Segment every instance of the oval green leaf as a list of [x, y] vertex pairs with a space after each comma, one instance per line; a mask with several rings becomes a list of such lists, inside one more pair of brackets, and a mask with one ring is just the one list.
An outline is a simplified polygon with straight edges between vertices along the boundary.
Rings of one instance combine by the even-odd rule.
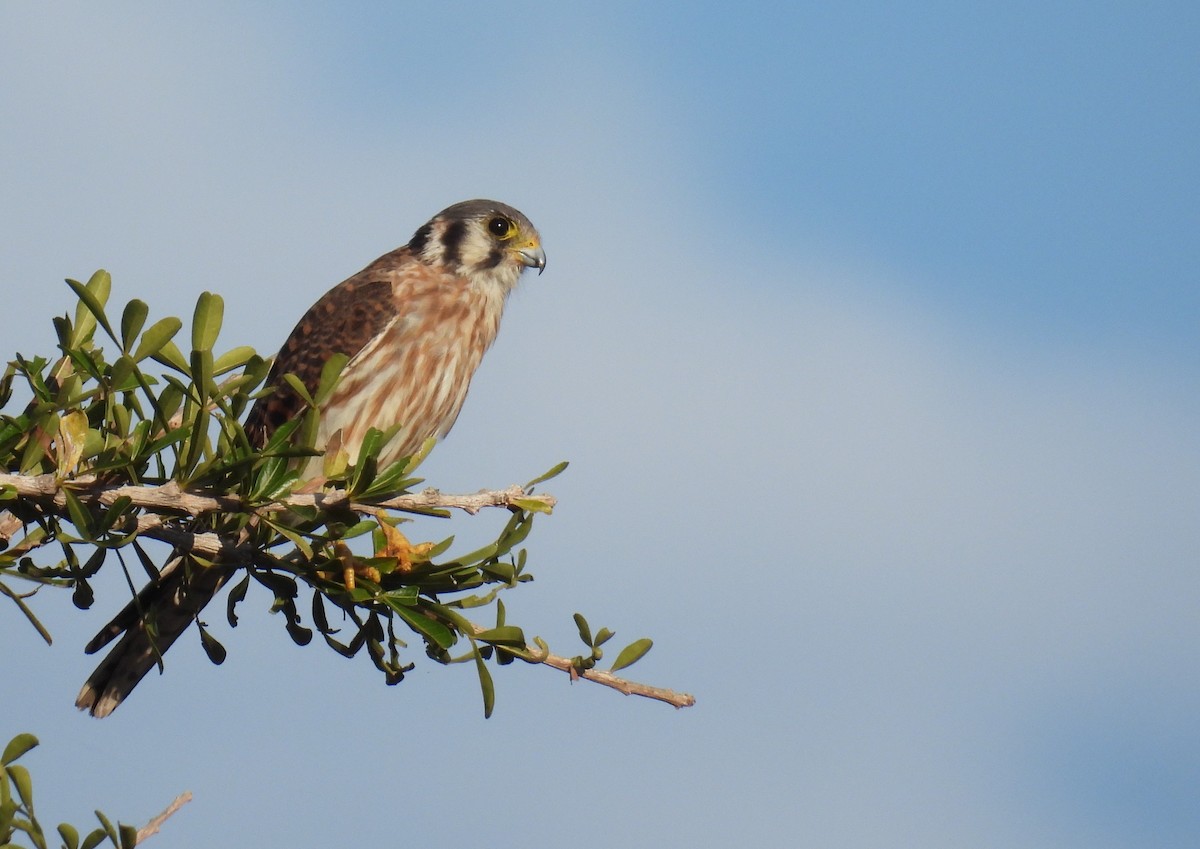
[[59, 834], [62, 839], [66, 849], [78, 849], [79, 845], [79, 835], [77, 829], [71, 825], [66, 823], [62, 823], [57, 828]]
[[250, 346], [238, 346], [217, 357], [214, 363], [214, 374], [218, 376], [244, 365], [258, 353]]
[[210, 661], [215, 665], [219, 665], [223, 663], [227, 655], [227, 651], [222, 644], [209, 634], [206, 629], [200, 629], [200, 633], [202, 642], [202, 646]]
[[23, 765], [11, 765], [4, 768], [8, 776], [16, 787], [17, 793], [23, 804], [28, 808], [32, 805], [32, 783], [29, 771]]
[[455, 633], [444, 624], [400, 603], [385, 599], [389, 608], [394, 611], [415, 631], [432, 642], [440, 648], [448, 650], [457, 640]]
[[192, 335], [192, 348], [197, 351], [211, 351], [219, 333], [223, 318], [223, 300], [220, 295], [205, 291], [198, 298], [193, 318]]
[[125, 353], [129, 353], [138, 335], [141, 331], [147, 318], [149, 309], [146, 303], [138, 299], [134, 299], [127, 303], [121, 318], [121, 339], [122, 349]]
[[586, 644], [592, 646], [592, 637], [589, 625], [584, 617], [579, 613], [575, 613], [573, 617], [581, 640]]
[[342, 372], [349, 358], [344, 353], [334, 353], [325, 363], [322, 369], [314, 399], [317, 406], [322, 405], [330, 396], [337, 386]]
[[484, 705], [484, 712], [485, 718], [490, 718], [494, 708], [495, 700], [495, 694], [494, 683], [483, 657], [476, 646], [474, 656], [481, 687]]
[[104, 311], [104, 303], [107, 299], [108, 293], [102, 284], [104, 279], [97, 276], [102, 273], [97, 271], [86, 286], [72, 279], [65, 280], [79, 298], [80, 302], [76, 309], [72, 346], [77, 346], [91, 338], [97, 323], [101, 324], [112, 338], [116, 340]]
[[143, 333], [135, 351], [133, 355], [135, 362], [159, 353], [162, 348], [169, 343], [182, 327], [182, 321], [176, 317], [170, 316], [159, 320]]
[[525, 647], [525, 640], [522, 629], [517, 626], [499, 626], [475, 634], [476, 639], [488, 643], [521, 647]]
[[651, 639], [647, 638], [642, 638], [628, 645], [621, 651], [616, 660], [610, 668], [610, 671], [615, 671], [629, 666], [635, 663], [643, 657], [652, 647], [653, 643]]
[[81, 845], [80, 849], [94, 849], [102, 843], [107, 837], [106, 831], [102, 828], [97, 828], [86, 837]]
[[562, 473], [569, 465], [568, 461], [562, 461], [541, 475], [526, 483], [525, 487], [526, 491], [535, 485], [551, 479]]
[[38, 738], [32, 734], [22, 732], [11, 739], [0, 756], [0, 765], [6, 766], [15, 761], [39, 744]]

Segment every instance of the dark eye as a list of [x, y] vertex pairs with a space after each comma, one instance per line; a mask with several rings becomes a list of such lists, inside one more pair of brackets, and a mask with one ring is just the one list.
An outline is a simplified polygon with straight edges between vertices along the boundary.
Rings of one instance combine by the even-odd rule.
[[488, 228], [491, 234], [499, 238], [506, 238], [513, 234], [514, 226], [509, 219], [499, 216], [491, 219], [488, 224]]

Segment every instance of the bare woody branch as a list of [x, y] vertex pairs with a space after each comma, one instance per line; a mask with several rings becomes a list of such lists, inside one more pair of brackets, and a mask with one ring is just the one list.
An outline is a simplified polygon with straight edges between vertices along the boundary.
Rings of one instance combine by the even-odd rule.
[[361, 513], [374, 513], [386, 509], [415, 512], [426, 512], [439, 509], [459, 509], [472, 514], [489, 507], [551, 511], [557, 502], [552, 495], [532, 494], [515, 485], [502, 490], [485, 490], [472, 494], [446, 495], [435, 489], [369, 502], [355, 501], [343, 490], [331, 490], [317, 493], [295, 494], [279, 501], [251, 506], [235, 495], [187, 491], [174, 482], [158, 486], [145, 486], [100, 483], [91, 475], [63, 480], [52, 474], [32, 476], [0, 472], [0, 488], [12, 488], [19, 497], [35, 500], [65, 510], [67, 488], [82, 501], [108, 506], [125, 496], [133, 506], [152, 512], [166, 512], [196, 516], [208, 513], [256, 510], [273, 511], [294, 507], [309, 506], [321, 509], [347, 509]]
[[136, 837], [136, 844], [140, 845], [146, 838], [158, 833], [162, 824], [185, 804], [191, 801], [192, 795], [190, 791], [186, 791], [177, 797], [173, 801], [165, 810], [148, 822], [145, 826], [138, 830]]
[[[183, 490], [176, 482], [155, 486], [101, 483], [90, 475], [63, 480], [52, 474], [32, 476], [0, 472], [0, 488], [12, 488], [18, 497], [50, 506], [61, 515], [67, 515], [66, 489], [85, 503], [110, 506], [123, 497], [129, 498], [131, 505], [148, 512], [137, 519], [137, 533], [184, 548], [208, 558], [220, 555], [236, 562], [248, 559], [251, 549], [214, 533], [195, 533], [167, 524], [161, 514], [196, 516], [215, 512], [268, 511], [307, 506], [324, 510], [341, 509], [372, 515], [388, 509], [424, 513], [434, 510], [457, 509], [474, 514], [487, 507], [551, 511], [558, 501], [549, 494], [532, 494], [515, 485], [502, 490], [484, 490], [473, 494], [447, 495], [433, 489], [372, 502], [355, 501], [343, 490], [293, 495], [279, 501], [251, 506], [236, 496]], [[7, 540], [21, 527], [21, 522], [8, 514], [0, 513], [0, 539]]]
[[[572, 681], [581, 678], [615, 689], [627, 695], [634, 695], [664, 702], [677, 708], [692, 707], [696, 701], [693, 695], [631, 681], [622, 678], [612, 673], [594, 668], [581, 670], [576, 667], [571, 659], [541, 649], [526, 645], [524, 652], [517, 652], [517, 656], [528, 662], [546, 665], [569, 674]], [[474, 633], [479, 634], [488, 630], [473, 623]]]

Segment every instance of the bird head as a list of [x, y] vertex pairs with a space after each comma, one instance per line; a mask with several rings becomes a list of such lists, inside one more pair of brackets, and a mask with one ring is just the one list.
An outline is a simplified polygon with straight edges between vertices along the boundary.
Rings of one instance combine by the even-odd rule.
[[497, 201], [478, 199], [457, 203], [440, 212], [418, 230], [409, 244], [409, 248], [425, 263], [440, 267], [473, 281], [499, 283], [506, 291], [515, 285], [522, 271], [527, 268], [536, 268], [540, 274], [545, 268], [546, 259], [537, 230], [524, 214], [512, 207]]

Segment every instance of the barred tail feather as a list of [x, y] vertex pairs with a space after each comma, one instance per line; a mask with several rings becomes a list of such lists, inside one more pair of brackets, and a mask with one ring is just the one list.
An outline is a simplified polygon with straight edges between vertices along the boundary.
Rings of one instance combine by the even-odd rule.
[[133, 690], [211, 600], [232, 573], [229, 569], [218, 566], [200, 567], [181, 556], [174, 556], [163, 571], [161, 579], [142, 590], [86, 647], [87, 654], [95, 653], [121, 634], [120, 639], [87, 680], [77, 697], [76, 706], [98, 718], [108, 716]]

